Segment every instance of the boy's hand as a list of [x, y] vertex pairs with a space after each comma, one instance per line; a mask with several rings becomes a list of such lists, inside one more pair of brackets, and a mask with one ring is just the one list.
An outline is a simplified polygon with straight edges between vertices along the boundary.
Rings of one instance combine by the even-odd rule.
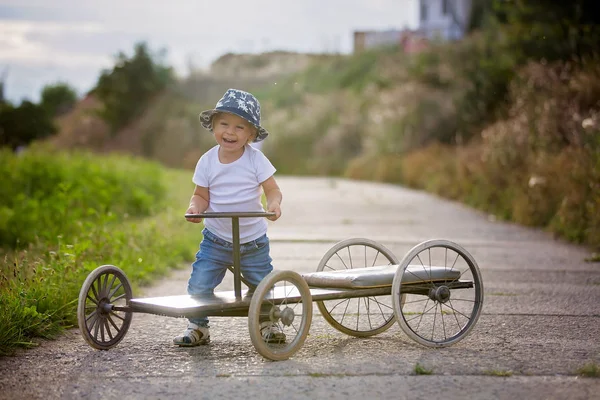
[[[195, 206], [191, 206], [187, 209], [186, 214], [201, 214], [200, 210], [196, 207]], [[194, 223], [198, 223], [202, 222], [202, 218], [186, 218], [187, 221]]]
[[276, 215], [272, 216], [266, 218], [272, 221], [276, 221], [281, 215], [281, 210], [279, 202], [274, 202], [267, 205], [267, 212], [274, 212], [275, 214]]
[[267, 202], [267, 212], [272, 212], [276, 214], [271, 217], [266, 217], [272, 221], [276, 221], [281, 215], [281, 210], [280, 206], [282, 199], [282, 195], [280, 190], [273, 176], [269, 178], [261, 184], [265, 194]]

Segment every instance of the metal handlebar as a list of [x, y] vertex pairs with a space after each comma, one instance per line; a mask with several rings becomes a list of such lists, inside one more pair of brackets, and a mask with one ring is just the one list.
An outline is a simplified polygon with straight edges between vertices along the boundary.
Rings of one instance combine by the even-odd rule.
[[266, 217], [275, 216], [275, 212], [207, 212], [209, 213], [193, 214], [185, 214], [185, 218], [235, 218], [258, 217]]
[[241, 264], [240, 242], [239, 223], [239, 218], [258, 217], [268, 217], [277, 215], [273, 212], [208, 212], [210, 213], [192, 214], [185, 214], [185, 218], [231, 218], [232, 222], [233, 256], [234, 290], [236, 298], [241, 299], [241, 283], [242, 281], [240, 264]]

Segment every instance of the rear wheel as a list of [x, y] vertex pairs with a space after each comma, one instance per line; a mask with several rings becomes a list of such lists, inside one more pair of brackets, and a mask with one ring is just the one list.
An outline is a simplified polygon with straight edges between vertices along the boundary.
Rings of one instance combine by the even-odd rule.
[[[394, 324], [395, 318], [391, 296], [385, 295], [320, 301], [316, 301], [319, 310], [327, 322], [336, 329], [346, 334], [357, 337], [369, 337], [383, 332], [388, 329]], [[398, 265], [398, 260], [392, 252], [384, 246], [372, 240], [361, 238], [352, 238], [340, 242], [333, 246], [323, 257], [316, 271], [330, 271], [347, 270], [387, 265]]]
[[471, 255], [463, 248], [457, 244], [446, 240], [430, 240], [416, 246], [408, 252], [401, 262], [393, 281], [392, 296], [396, 317], [403, 331], [412, 339], [423, 345], [431, 347], [444, 347], [454, 344], [467, 336], [478, 320], [483, 304], [483, 285], [481, 275], [477, 264]]

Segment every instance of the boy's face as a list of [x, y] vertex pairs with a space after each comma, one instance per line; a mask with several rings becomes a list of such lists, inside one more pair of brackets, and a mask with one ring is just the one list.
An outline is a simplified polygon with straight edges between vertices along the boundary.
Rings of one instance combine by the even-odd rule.
[[258, 130], [251, 124], [244, 119], [236, 115], [227, 113], [219, 113], [213, 117], [212, 125], [215, 138], [218, 144], [226, 151], [234, 151], [242, 149], [246, 144], [254, 140]]

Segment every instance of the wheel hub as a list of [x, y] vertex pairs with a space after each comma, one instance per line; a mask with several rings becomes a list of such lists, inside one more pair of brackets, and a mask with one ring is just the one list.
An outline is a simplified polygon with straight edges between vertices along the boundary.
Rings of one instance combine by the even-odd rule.
[[293, 323], [295, 316], [293, 309], [289, 307], [285, 307], [282, 311], [279, 306], [273, 306], [269, 314], [270, 321], [275, 322], [281, 321], [282, 325], [289, 326]]
[[450, 298], [450, 289], [446, 286], [441, 286], [430, 289], [429, 297], [433, 300], [442, 303], [446, 303]]
[[293, 323], [295, 316], [294, 311], [290, 307], [286, 307], [282, 312], [281, 310], [281, 321], [285, 326], [289, 326]]
[[98, 305], [98, 309], [101, 315], [105, 315], [109, 314], [112, 310], [112, 305], [108, 300], [107, 298], [103, 298], [99, 301]]
[[269, 320], [272, 322], [276, 322], [280, 319], [281, 313], [279, 306], [273, 306], [270, 311], [269, 314]]

